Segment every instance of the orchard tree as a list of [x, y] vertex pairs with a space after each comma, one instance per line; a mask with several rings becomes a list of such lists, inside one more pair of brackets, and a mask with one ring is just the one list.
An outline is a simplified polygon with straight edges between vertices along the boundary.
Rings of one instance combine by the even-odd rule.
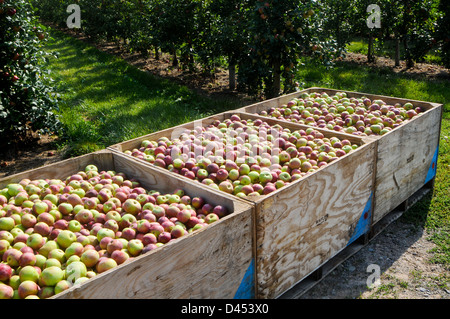
[[178, 66], [179, 62], [177, 51], [187, 42], [195, 36], [194, 31], [194, 15], [198, 4], [197, 1], [185, 0], [156, 0], [153, 9], [154, 19], [151, 20], [153, 24], [152, 28], [162, 51], [170, 53], [172, 56], [172, 66]]
[[408, 67], [412, 67], [416, 61], [421, 61], [433, 45], [433, 34], [435, 31], [437, 25], [436, 21], [438, 12], [436, 1], [432, 0], [418, 1], [420, 0], [392, 0], [389, 8], [397, 8], [397, 18], [399, 21], [394, 31], [397, 35], [397, 37], [401, 37], [405, 53], [405, 58]]
[[288, 92], [294, 89], [293, 79], [301, 59], [305, 56], [316, 59], [322, 63], [329, 63], [337, 54], [335, 42], [328, 36], [323, 27], [323, 22], [325, 18], [325, 12], [321, 10], [320, 6], [315, 0], [271, 0], [263, 1], [257, 0], [248, 23], [248, 46], [247, 54], [239, 66], [238, 78], [240, 87], [253, 95], [262, 90], [267, 98], [276, 97], [281, 93], [282, 87], [284, 92]]
[[57, 0], [59, 1], [51, 0], [31, 0], [32, 5], [37, 9], [37, 14], [41, 20], [52, 22], [58, 26], [63, 28], [66, 26], [66, 22], [68, 14], [66, 11], [68, 4], [79, 4], [80, 0]]
[[152, 16], [151, 11], [150, 1], [146, 0], [133, 0], [134, 6], [134, 12], [130, 16], [130, 27], [129, 34], [130, 32], [129, 46], [132, 51], [136, 51], [141, 53], [144, 57], [148, 57], [150, 49], [154, 46], [154, 39], [152, 26], [151, 19]]
[[28, 137], [31, 132], [35, 132], [39, 130], [44, 133], [53, 133], [59, 130], [59, 121], [55, 112], [58, 108], [58, 96], [52, 86], [49, 71], [45, 69], [46, 60], [48, 56], [42, 49], [42, 44], [49, 38], [44, 27], [40, 25], [34, 15], [34, 10], [29, 1], [21, 0], [0, 0], [0, 126], [1, 144], [18, 142]]
[[229, 75], [229, 88], [233, 91], [236, 87], [236, 66], [242, 55], [243, 51], [242, 49], [248, 41], [247, 34], [246, 36], [247, 28], [246, 22], [248, 19], [251, 6], [250, 1], [234, 0], [219, 0], [217, 1], [212, 1], [210, 5], [210, 12], [216, 21], [215, 38], [215, 46], [217, 49], [219, 54], [227, 59]]
[[320, 0], [321, 11], [326, 14], [323, 24], [323, 28], [332, 34], [336, 40], [338, 48], [343, 49], [350, 42], [351, 38], [354, 34], [354, 28], [355, 18], [358, 13], [356, 4], [358, 0]]
[[438, 27], [435, 34], [437, 42], [439, 46], [442, 62], [445, 67], [450, 69], [450, 1], [441, 0], [439, 6], [439, 11], [441, 15], [438, 21]]

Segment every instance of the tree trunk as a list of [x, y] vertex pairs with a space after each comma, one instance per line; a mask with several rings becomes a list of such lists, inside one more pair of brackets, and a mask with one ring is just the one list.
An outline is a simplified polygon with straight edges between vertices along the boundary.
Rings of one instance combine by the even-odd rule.
[[232, 57], [230, 57], [229, 62], [229, 88], [230, 90], [234, 90], [236, 87], [236, 72], [235, 59]]
[[414, 62], [411, 55], [409, 48], [407, 37], [405, 37], [404, 40], [404, 46], [406, 58], [406, 64], [407, 68], [412, 68], [414, 66]]
[[368, 47], [368, 52], [367, 57], [368, 63], [372, 63], [376, 60], [375, 59], [373, 44], [373, 36], [371, 35], [369, 36]]
[[155, 60], [158, 60], [158, 62], [160, 58], [159, 54], [159, 50], [158, 47], [155, 46]]
[[395, 56], [395, 67], [400, 67], [400, 39], [398, 36], [396, 39]]
[[173, 54], [173, 59], [172, 66], [176, 67], [177, 65], [178, 67], [178, 60], [177, 56], [176, 49], [173, 49], [172, 56]]
[[269, 83], [269, 86], [267, 90], [267, 98], [274, 98], [278, 96], [279, 96], [281, 88], [281, 69], [280, 71], [281, 65], [280, 59], [279, 57], [274, 59], [273, 66], [273, 74], [271, 83]]

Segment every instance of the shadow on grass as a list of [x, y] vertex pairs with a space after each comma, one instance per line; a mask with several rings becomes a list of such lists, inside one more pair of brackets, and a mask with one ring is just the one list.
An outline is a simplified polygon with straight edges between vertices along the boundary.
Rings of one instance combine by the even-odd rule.
[[97, 49], [85, 43], [54, 30], [54, 41], [48, 45], [48, 50], [59, 53], [59, 58], [50, 60], [50, 66], [64, 98], [61, 108], [61, 117], [65, 128], [63, 139], [68, 147], [67, 156], [79, 155], [100, 149], [119, 142], [228, 110], [241, 107], [235, 99], [215, 99], [202, 96], [181, 85], [176, 84], [169, 80], [158, 78], [129, 64], [121, 59]]

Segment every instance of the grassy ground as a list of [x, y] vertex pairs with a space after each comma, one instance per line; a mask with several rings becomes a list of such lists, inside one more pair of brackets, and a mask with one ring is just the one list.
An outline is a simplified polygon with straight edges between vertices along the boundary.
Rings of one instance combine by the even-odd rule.
[[65, 130], [63, 147], [70, 156], [79, 155], [101, 149], [116, 143], [187, 122], [230, 109], [237, 108], [236, 101], [230, 99], [214, 100], [194, 93], [186, 87], [158, 78], [129, 65], [121, 59], [100, 51], [92, 46], [56, 31], [52, 31], [53, 40], [49, 43], [46, 49], [52, 52], [58, 52], [59, 58], [49, 60], [49, 66], [63, 96], [61, 108], [61, 117]]
[[[120, 59], [99, 51], [89, 45], [57, 32], [53, 32], [54, 39], [46, 49], [59, 53], [59, 58], [50, 61], [54, 79], [60, 84], [64, 102], [61, 107], [62, 120], [66, 128], [64, 145], [69, 151], [69, 155], [77, 155], [101, 149], [109, 145], [240, 106], [231, 100], [213, 100], [194, 93], [185, 87], [174, 84], [168, 80], [160, 79], [129, 65]], [[321, 66], [306, 64], [297, 75], [297, 79], [305, 87], [316, 86], [355, 91], [442, 103], [445, 105], [442, 126], [438, 164], [438, 170], [434, 193], [421, 201], [402, 218], [424, 227], [433, 233], [433, 240], [437, 245], [434, 261], [450, 266], [450, 82], [446, 80], [432, 80], [395, 73], [388, 69], [372, 69], [362, 66], [341, 63], [330, 69]]]
[[[375, 55], [380, 56], [389, 57], [393, 59], [395, 55], [395, 42], [392, 40], [388, 40], [382, 43], [375, 42]], [[348, 44], [346, 48], [350, 52], [359, 53], [367, 55], [368, 51], [368, 40], [363, 38], [356, 38]], [[431, 50], [424, 58], [424, 63], [429, 63], [441, 64], [441, 59], [439, 55], [435, 50]], [[400, 45], [400, 57], [404, 56], [404, 50], [403, 45]]]
[[302, 83], [305, 88], [314, 86], [384, 95], [440, 103], [444, 104], [444, 109], [441, 132], [437, 175], [433, 194], [428, 196], [418, 203], [401, 218], [405, 220], [424, 227], [433, 234], [432, 239], [437, 245], [434, 262], [444, 263], [450, 270], [450, 80], [441, 80], [395, 73], [388, 69], [374, 69], [358, 65], [339, 63], [332, 70], [321, 66], [307, 64], [297, 75], [297, 80]]

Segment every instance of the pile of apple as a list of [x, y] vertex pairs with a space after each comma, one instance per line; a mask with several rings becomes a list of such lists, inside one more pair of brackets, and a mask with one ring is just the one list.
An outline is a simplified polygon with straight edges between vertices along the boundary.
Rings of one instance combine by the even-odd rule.
[[380, 99], [372, 100], [366, 97], [358, 98], [348, 98], [346, 92], [339, 92], [330, 97], [325, 91], [321, 93], [302, 93], [299, 98], [294, 98], [286, 104], [284, 104], [279, 107], [273, 107], [266, 111], [261, 111], [259, 114], [263, 116], [268, 116], [297, 123], [361, 136], [384, 135], [414, 117], [423, 112], [420, 107], [415, 107], [412, 103], [408, 102], [403, 104], [397, 103], [394, 105], [389, 105]]
[[99, 171], [95, 165], [88, 165], [84, 170], [70, 176], [65, 180], [54, 179], [22, 180], [18, 183], [12, 183], [0, 191], [0, 299], [17, 298], [48, 298], [65, 290], [74, 285], [80, 284], [99, 274], [190, 233], [207, 226], [228, 214], [227, 209], [220, 205], [212, 205], [206, 202], [204, 198], [187, 196], [180, 188], [169, 194], [153, 191], [147, 191], [135, 180], [126, 178], [125, 174], [112, 171]]
[[260, 119], [242, 120], [238, 114], [234, 114], [222, 121], [216, 120], [211, 124], [206, 126], [197, 126], [191, 130], [187, 129], [170, 137], [162, 137], [156, 140], [143, 140], [139, 149], [125, 150], [124, 153], [143, 160], [214, 188], [244, 198], [251, 196], [261, 196], [269, 194], [286, 185], [307, 175], [345, 155], [358, 147], [347, 139], [341, 139], [337, 137], [326, 137], [318, 130], [314, 128], [291, 130], [276, 124], [272, 126]]

